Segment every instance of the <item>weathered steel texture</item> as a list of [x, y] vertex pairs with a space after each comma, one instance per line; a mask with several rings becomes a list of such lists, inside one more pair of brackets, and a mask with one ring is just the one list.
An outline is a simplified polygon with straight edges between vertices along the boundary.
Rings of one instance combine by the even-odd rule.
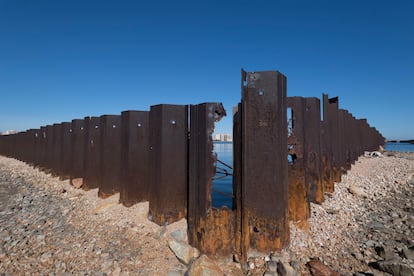
[[44, 141], [45, 145], [44, 149], [45, 151], [44, 162], [44, 166], [42, 167], [42, 171], [49, 173], [51, 172], [51, 168], [53, 160], [53, 130], [52, 125], [47, 125], [44, 130]]
[[84, 139], [85, 139], [84, 132], [84, 119], [73, 119], [71, 128], [72, 130], [71, 134], [72, 144], [72, 157], [71, 180], [76, 179], [83, 178], [84, 170], [84, 148], [85, 144]]
[[33, 148], [34, 146], [33, 153], [33, 167], [35, 168], [39, 166], [40, 152], [40, 137], [41, 137], [40, 133], [40, 129], [35, 129], [33, 133]]
[[331, 141], [332, 151], [332, 174], [334, 182], [340, 182], [341, 178], [340, 169], [340, 160], [341, 150], [339, 126], [339, 121], [338, 114], [339, 106], [338, 97], [328, 99], [327, 111], [327, 115], [329, 127]]
[[188, 107], [183, 105], [157, 105], [151, 107], [149, 120], [150, 124], [150, 165], [151, 175], [149, 205], [149, 214], [153, 221], [160, 225], [171, 223], [185, 217], [187, 206], [187, 192], [188, 186], [187, 179], [188, 157]]
[[52, 174], [55, 176], [62, 175], [62, 158], [61, 160], [62, 154], [62, 125], [60, 124], [54, 124], [53, 127], [53, 138], [54, 136], [53, 143], [53, 149], [52, 156], [53, 154], [52, 161], [53, 159], [52, 170]]
[[217, 158], [213, 153], [213, 143], [212, 134], [214, 130], [214, 123], [220, 120], [226, 113], [221, 103], [204, 103], [197, 105], [191, 105], [190, 110], [190, 133], [189, 156], [189, 184], [188, 207], [188, 236], [190, 244], [198, 249], [203, 253], [211, 255], [224, 255], [233, 253], [234, 249], [235, 232], [235, 216], [234, 212], [226, 207], [218, 209], [213, 209], [211, 196], [212, 180], [215, 174]]
[[305, 179], [305, 169], [306, 155], [304, 151], [306, 136], [305, 130], [304, 103], [304, 98], [300, 97], [287, 97], [287, 102], [288, 112], [292, 113], [287, 115], [290, 120], [288, 127], [288, 136], [287, 141], [288, 153], [290, 157], [290, 161], [288, 167], [288, 173], [289, 197], [288, 201], [289, 205], [289, 219], [297, 223], [300, 228], [306, 225], [302, 224], [309, 218], [310, 214], [309, 186]]
[[39, 170], [43, 170], [44, 167], [45, 169], [46, 163], [46, 157], [47, 147], [47, 143], [46, 136], [47, 138], [46, 127], [44, 126], [43, 125], [40, 129], [40, 143], [39, 162], [39, 167], [38, 165]]
[[98, 193], [99, 197], [104, 198], [108, 197], [118, 192], [120, 187], [121, 157], [121, 115], [102, 115], [100, 118], [100, 124], [101, 134], [100, 139], [101, 145], [100, 150], [101, 154], [100, 159], [100, 172], [99, 189]]
[[334, 140], [332, 128], [332, 116], [330, 116], [331, 110], [328, 95], [323, 93], [323, 103], [322, 101], [323, 109], [323, 120], [321, 124], [321, 136], [322, 158], [322, 167], [323, 175], [324, 191], [330, 193], [334, 191], [335, 174], [334, 171], [334, 155], [333, 146]]
[[[233, 210], [235, 210], [236, 218], [235, 241], [235, 255], [236, 253], [241, 260], [242, 258], [242, 205], [243, 207], [242, 200], [241, 179], [242, 165], [242, 144], [241, 139], [242, 135], [241, 120], [242, 108], [242, 104], [240, 103], [233, 108], [233, 177], [232, 181], [233, 187]], [[246, 89], [243, 84], [245, 79], [246, 79], [244, 70], [242, 70], [242, 78], [241, 87], [242, 91]]]
[[305, 139], [304, 150], [305, 172], [305, 177], [307, 185], [309, 188], [309, 201], [316, 203], [322, 203], [324, 199], [324, 188], [322, 184], [322, 169], [321, 165], [322, 159], [321, 149], [320, 109], [320, 100], [317, 98], [304, 98], [304, 127]]
[[149, 184], [150, 180], [149, 169], [149, 111], [124, 111], [121, 115], [122, 124], [121, 135], [122, 142], [121, 157], [121, 176], [122, 174], [120, 185], [120, 202], [126, 206], [131, 206], [136, 203], [149, 200]]
[[346, 150], [344, 132], [344, 114], [342, 110], [338, 108], [338, 113], [337, 111], [338, 119], [338, 149], [337, 164], [339, 171], [339, 179], [336, 181], [339, 182], [341, 181], [341, 177], [346, 171], [346, 167], [345, 169], [346, 164], [345, 157]]
[[82, 189], [87, 190], [94, 189], [99, 187], [100, 171], [100, 138], [100, 117], [84, 117], [84, 126], [85, 134], [84, 143], [85, 141], [84, 150], [84, 173]]
[[251, 251], [268, 252], [282, 249], [289, 242], [288, 203], [287, 158], [287, 128], [286, 105], [286, 77], [277, 71], [264, 71], [244, 74], [247, 78], [242, 80], [247, 82], [242, 93], [242, 110], [241, 123], [242, 135], [241, 139], [242, 147], [241, 194], [242, 221], [241, 232], [242, 255], [245, 259]]
[[63, 179], [69, 179], [72, 171], [72, 123], [70, 122], [63, 122], [61, 125], [62, 136], [61, 151], [62, 155], [61, 162], [62, 166], [61, 167], [61, 173], [60, 178]]

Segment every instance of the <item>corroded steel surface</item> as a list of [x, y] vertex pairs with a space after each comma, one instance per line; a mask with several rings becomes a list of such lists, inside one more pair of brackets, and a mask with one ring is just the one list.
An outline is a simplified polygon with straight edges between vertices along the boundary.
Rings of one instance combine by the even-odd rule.
[[71, 129], [72, 154], [72, 158], [71, 179], [82, 178], [84, 173], [84, 148], [85, 144], [84, 127], [84, 119], [73, 119]]
[[53, 147], [52, 158], [53, 162], [52, 167], [52, 174], [56, 176], [58, 176], [62, 174], [62, 149], [61, 145], [62, 141], [62, 125], [60, 124], [54, 124], [53, 127]]
[[62, 169], [60, 178], [62, 179], [66, 179], [70, 178], [71, 173], [72, 169], [72, 153], [73, 155], [72, 148], [72, 123], [70, 122], [63, 122], [61, 127], [62, 135], [62, 142], [61, 146], [62, 158]]
[[303, 148], [306, 146], [305, 119], [304, 115], [305, 109], [304, 97], [287, 97], [288, 116], [289, 121], [288, 126], [288, 153], [290, 157], [288, 165], [289, 205], [289, 220], [296, 222], [301, 226], [300, 222], [306, 221], [310, 215], [310, 203], [309, 196], [310, 188], [305, 178], [305, 168], [306, 156]]
[[268, 252], [282, 249], [289, 242], [288, 203], [287, 163], [287, 129], [286, 106], [286, 77], [277, 71], [264, 71], [241, 74], [247, 78], [241, 80], [247, 83], [243, 86], [242, 97], [241, 130], [241, 184], [240, 188], [241, 194], [241, 252], [243, 257], [247, 257], [250, 251]]
[[188, 220], [188, 235], [190, 244], [198, 248], [201, 252], [212, 255], [218, 254], [223, 255], [232, 253], [234, 249], [235, 229], [235, 216], [232, 210], [226, 208], [216, 209], [212, 209], [212, 200], [211, 196], [212, 180], [215, 174], [217, 158], [213, 153], [213, 143], [212, 134], [214, 130], [214, 123], [220, 120], [226, 113], [221, 103], [205, 103], [197, 105], [191, 105], [190, 110], [190, 133], [189, 156], [189, 171]]
[[320, 107], [320, 102], [318, 98], [304, 98], [304, 127], [305, 139], [304, 150], [305, 172], [305, 177], [307, 185], [309, 188], [309, 201], [316, 203], [322, 203], [324, 198], [324, 188], [322, 184], [321, 152]]
[[149, 119], [150, 127], [150, 171], [151, 179], [150, 186], [149, 209], [150, 217], [156, 223], [160, 225], [171, 223], [185, 217], [187, 208], [187, 193], [188, 185], [187, 181], [188, 151], [188, 107], [184, 105], [157, 105], [151, 107]]
[[121, 153], [121, 115], [102, 115], [100, 118], [100, 170], [99, 189], [98, 193], [99, 197], [104, 198], [108, 197], [118, 192], [120, 187]]
[[148, 200], [149, 198], [149, 183], [150, 179], [149, 160], [149, 111], [124, 111], [121, 115], [122, 124], [121, 135], [122, 142], [121, 155], [121, 165], [120, 202], [126, 206], [130, 206], [136, 203]]
[[99, 187], [100, 171], [100, 154], [101, 156], [100, 147], [100, 142], [101, 138], [100, 129], [100, 117], [85, 117], [84, 120], [85, 127], [84, 150], [84, 171], [83, 184], [82, 189], [87, 190], [97, 188]]

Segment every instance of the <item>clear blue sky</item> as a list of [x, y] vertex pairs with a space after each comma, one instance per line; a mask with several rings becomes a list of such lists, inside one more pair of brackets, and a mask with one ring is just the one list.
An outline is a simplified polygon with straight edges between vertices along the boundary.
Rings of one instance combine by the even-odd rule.
[[149, 110], [149, 106], [160, 103], [181, 104], [194, 104], [209, 101], [222, 101], [229, 115], [217, 127], [216, 132], [230, 133], [232, 128], [231, 109], [240, 99], [240, 69], [244, 67], [247, 71], [278, 70], [288, 77], [288, 96], [321, 97], [322, 93], [339, 97], [340, 108], [348, 109], [356, 118], [365, 118], [388, 139], [406, 139], [414, 137], [414, 1], [383, 1], [379, 0], [355, 1], [195, 1], [120, 1], [40, 0], [36, 1], [0, 0], [0, 132], [10, 129], [23, 130], [91, 115], [116, 114], [128, 109]]

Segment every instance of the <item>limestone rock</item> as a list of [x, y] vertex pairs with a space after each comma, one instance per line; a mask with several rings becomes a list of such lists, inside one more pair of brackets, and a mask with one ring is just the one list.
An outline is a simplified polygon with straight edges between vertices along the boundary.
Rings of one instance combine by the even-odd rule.
[[307, 265], [312, 276], [340, 276], [340, 274], [332, 269], [325, 265], [321, 262], [318, 260], [314, 259], [307, 263]]
[[367, 198], [368, 196], [363, 189], [359, 187], [354, 184], [351, 184], [349, 187], [349, 192], [355, 196], [363, 198]]
[[175, 231], [174, 231], [170, 233], [171, 237], [173, 237], [175, 240], [185, 242], [187, 239], [187, 233], [185, 231], [181, 230], [177, 230]]
[[414, 261], [414, 250], [412, 249], [406, 248], [406, 247], [402, 249], [402, 253], [401, 251], [403, 257], [409, 260]]
[[299, 276], [300, 274], [295, 271], [290, 265], [290, 264], [283, 262], [278, 262], [277, 267], [277, 269], [278, 275], [283, 276]]
[[388, 260], [384, 261], [380, 261], [369, 264], [374, 268], [381, 271], [389, 273], [394, 276], [412, 276], [414, 272], [408, 265], [402, 263], [397, 260]]
[[93, 213], [95, 214], [99, 214], [104, 213], [110, 210], [120, 206], [120, 204], [112, 202], [113, 203], [106, 203], [101, 205], [94, 209]]
[[194, 261], [187, 272], [188, 276], [217, 276], [224, 275], [224, 274], [217, 264], [216, 264], [210, 259], [205, 255], [201, 255], [199, 258]]
[[73, 178], [75, 179], [71, 179], [71, 184], [72, 184], [74, 188], [78, 189], [82, 187], [83, 185], [83, 178]]
[[199, 256], [198, 250], [183, 242], [174, 240], [172, 240], [168, 242], [169, 247], [178, 259], [182, 262], [187, 265], [195, 258]]

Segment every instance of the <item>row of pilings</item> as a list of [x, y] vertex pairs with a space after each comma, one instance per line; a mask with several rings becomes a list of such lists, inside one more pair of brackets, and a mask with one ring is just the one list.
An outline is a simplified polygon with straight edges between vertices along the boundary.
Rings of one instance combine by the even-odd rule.
[[125, 111], [118, 115], [91, 116], [29, 130], [12, 135], [0, 136], [0, 154], [21, 160], [45, 172], [62, 179], [70, 179], [71, 183], [86, 190], [98, 188], [98, 196], [105, 198], [119, 192], [121, 203], [127, 206], [149, 200], [149, 219], [160, 225], [168, 224], [183, 218], [187, 218], [189, 243], [204, 253], [214, 255], [237, 254], [242, 260], [253, 254], [275, 252], [289, 244], [289, 220], [304, 226], [310, 215], [310, 202], [323, 203], [325, 193], [333, 193], [334, 186], [364, 151], [374, 151], [384, 144], [384, 139], [379, 132], [368, 124], [366, 119], [357, 119], [346, 110], [340, 109], [338, 98], [330, 98], [324, 93], [321, 106], [319, 98], [286, 97], [286, 77], [277, 71], [249, 72], [242, 71], [242, 98], [233, 115], [233, 209], [212, 207], [211, 197], [212, 181], [216, 171], [216, 157], [213, 153], [212, 133], [215, 125], [226, 113], [221, 103], [205, 103], [194, 105], [152, 105], [149, 111]]

